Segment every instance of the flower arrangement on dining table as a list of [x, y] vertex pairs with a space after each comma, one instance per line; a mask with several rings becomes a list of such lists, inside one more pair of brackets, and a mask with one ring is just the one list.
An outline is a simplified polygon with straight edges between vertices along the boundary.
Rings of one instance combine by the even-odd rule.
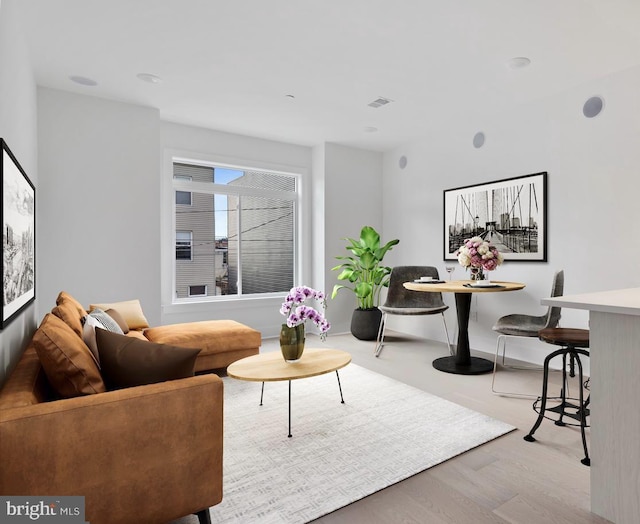
[[[299, 286], [291, 289], [285, 299], [280, 309], [280, 313], [288, 318], [286, 320], [287, 327], [294, 327], [303, 324], [308, 320], [314, 323], [317, 327], [320, 333], [320, 338], [324, 341], [331, 326], [324, 314], [326, 307], [326, 296], [324, 292], [316, 290], [307, 286]], [[302, 304], [308, 300], [316, 300], [320, 303], [321, 311], [309, 306]]]
[[465, 240], [463, 244], [455, 253], [459, 262], [465, 269], [470, 268], [478, 270], [482, 276], [483, 270], [490, 271], [495, 270], [504, 260], [503, 256], [494, 245], [478, 236]]

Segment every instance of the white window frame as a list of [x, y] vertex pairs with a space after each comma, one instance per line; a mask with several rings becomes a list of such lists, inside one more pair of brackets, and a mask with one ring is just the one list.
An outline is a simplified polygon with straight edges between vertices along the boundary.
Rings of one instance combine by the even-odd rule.
[[[307, 279], [311, 278], [311, 211], [310, 184], [307, 180], [309, 168], [301, 166], [275, 163], [270, 161], [248, 161], [242, 158], [166, 148], [163, 157], [164, 172], [162, 190], [162, 224], [163, 238], [175, 237], [175, 225], [176, 207], [174, 193], [176, 189], [196, 192], [233, 194], [232, 185], [197, 182], [190, 183], [173, 179], [173, 163], [181, 163], [211, 167], [216, 167], [296, 176], [296, 192], [273, 192], [277, 194], [288, 194], [290, 199], [294, 201], [295, 221], [294, 248], [295, 252], [294, 273], [294, 285], [300, 285]], [[171, 315], [198, 311], [204, 313], [217, 310], [215, 304], [225, 303], [225, 308], [245, 308], [247, 302], [258, 304], [267, 301], [270, 307], [279, 306], [284, 293], [277, 293], [253, 295], [221, 295], [211, 296], [199, 301], [175, 298], [176, 258], [168, 256], [168, 246], [165, 240], [161, 248], [162, 257], [161, 261], [163, 314]], [[267, 196], [264, 190], [242, 189], [252, 191], [255, 196]]]

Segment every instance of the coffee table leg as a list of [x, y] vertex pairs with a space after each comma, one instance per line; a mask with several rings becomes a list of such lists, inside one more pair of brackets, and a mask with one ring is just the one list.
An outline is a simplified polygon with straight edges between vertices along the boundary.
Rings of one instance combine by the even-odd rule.
[[288, 406], [289, 404], [288, 412], [289, 432], [288, 437], [290, 438], [292, 437], [291, 430], [291, 380], [289, 380], [289, 399]]
[[343, 404], [345, 403], [343, 397], [340, 380], [338, 370], [336, 370], [336, 374], [338, 382], [339, 389], [341, 398], [341, 403]]
[[260, 403], [259, 405], [261, 406], [263, 405], [263, 401], [264, 385], [266, 383], [262, 382], [261, 392]]

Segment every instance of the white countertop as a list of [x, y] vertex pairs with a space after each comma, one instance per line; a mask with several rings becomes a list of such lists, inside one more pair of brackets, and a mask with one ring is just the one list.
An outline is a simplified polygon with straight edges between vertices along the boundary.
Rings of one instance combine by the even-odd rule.
[[624, 289], [564, 296], [541, 299], [541, 305], [559, 306], [567, 308], [591, 310], [600, 312], [632, 315], [636, 315], [640, 316], [640, 288]]

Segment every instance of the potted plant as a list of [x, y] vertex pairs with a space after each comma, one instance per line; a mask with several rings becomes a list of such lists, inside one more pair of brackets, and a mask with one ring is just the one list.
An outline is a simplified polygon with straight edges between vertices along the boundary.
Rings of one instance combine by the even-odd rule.
[[389, 286], [391, 268], [382, 264], [383, 258], [392, 247], [399, 243], [398, 239], [391, 240], [381, 247], [380, 236], [376, 230], [369, 226], [364, 226], [361, 231], [359, 239], [345, 238], [348, 243], [346, 249], [351, 252], [353, 256], [337, 256], [336, 259], [344, 261], [331, 270], [341, 270], [337, 280], [349, 282], [349, 285], [336, 284], [333, 289], [332, 300], [340, 289], [349, 289], [355, 293], [358, 307], [353, 313], [351, 325], [351, 333], [360, 340], [376, 340], [382, 314], [378, 307], [382, 288]]
[[[320, 332], [320, 339], [324, 341], [331, 326], [324, 314], [326, 304], [325, 293], [306, 286], [299, 286], [291, 289], [281, 307], [280, 313], [287, 317], [286, 323], [282, 324], [280, 335], [280, 344], [283, 357], [287, 362], [294, 362], [300, 359], [304, 350], [305, 336], [305, 321], [310, 320], [316, 325]], [[308, 299], [314, 299], [320, 303], [321, 311], [302, 304]]]

